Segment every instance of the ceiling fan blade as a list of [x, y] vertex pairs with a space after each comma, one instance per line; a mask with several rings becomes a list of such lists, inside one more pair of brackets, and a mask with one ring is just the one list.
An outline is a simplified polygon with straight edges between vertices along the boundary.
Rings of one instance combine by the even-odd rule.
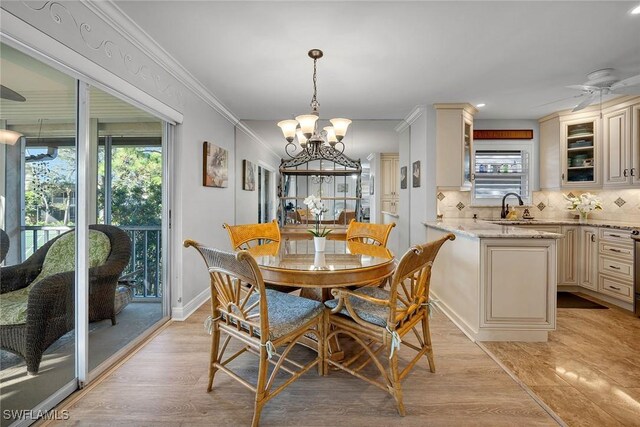
[[575, 112], [583, 109], [590, 105], [591, 103], [597, 99], [598, 95], [596, 92], [592, 93], [575, 107], [571, 112]]
[[624, 87], [640, 85], [640, 73], [639, 75], [633, 76], [622, 80], [613, 84], [610, 89], [614, 91], [617, 89]]
[[590, 92], [599, 89], [599, 88], [595, 86], [581, 85], [568, 85], [570, 86], [566, 86], [566, 88], [578, 90], [586, 91]]
[[0, 98], [19, 102], [25, 102], [26, 98], [9, 88], [3, 85], [0, 85]]
[[563, 101], [571, 99], [579, 98], [585, 95], [583, 94], [577, 94], [579, 95], [575, 95], [567, 97], [566, 97], [542, 104], [538, 105], [532, 108], [538, 108], [557, 103]]

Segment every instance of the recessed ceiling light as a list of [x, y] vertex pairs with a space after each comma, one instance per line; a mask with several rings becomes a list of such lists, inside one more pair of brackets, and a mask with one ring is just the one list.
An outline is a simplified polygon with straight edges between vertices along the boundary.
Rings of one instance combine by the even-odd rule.
[[477, 106], [475, 107], [481, 108], [486, 106], [486, 104], [484, 103], [480, 103], [475, 105]]
[[640, 14], [640, 5], [637, 6], [633, 9], [632, 9], [630, 13], [636, 15], [636, 14]]

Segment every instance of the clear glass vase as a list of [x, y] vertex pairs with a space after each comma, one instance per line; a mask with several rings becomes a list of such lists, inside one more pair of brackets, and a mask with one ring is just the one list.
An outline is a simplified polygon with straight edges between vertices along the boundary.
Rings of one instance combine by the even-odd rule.
[[588, 219], [588, 216], [589, 212], [583, 212], [579, 211], [579, 223], [587, 223]]

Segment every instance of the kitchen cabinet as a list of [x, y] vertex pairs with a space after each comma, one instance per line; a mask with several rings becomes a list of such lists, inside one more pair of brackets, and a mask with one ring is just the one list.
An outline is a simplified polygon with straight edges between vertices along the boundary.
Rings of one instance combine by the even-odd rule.
[[600, 169], [598, 153], [599, 139], [599, 120], [596, 115], [595, 117], [566, 120], [561, 120], [562, 136], [562, 168], [561, 183], [564, 188], [570, 188], [591, 187], [599, 184], [599, 171]]
[[561, 241], [560, 246], [561, 254], [558, 265], [560, 274], [558, 284], [561, 285], [578, 285], [578, 244], [579, 240], [578, 236], [579, 230], [579, 226], [562, 226], [561, 230], [564, 237]]
[[473, 151], [473, 117], [477, 112], [476, 108], [469, 104], [433, 104], [436, 111], [436, 161], [438, 165], [447, 165], [436, 169], [436, 185], [440, 190], [470, 191], [472, 186], [474, 166]]
[[544, 117], [539, 120], [540, 132], [540, 165], [539, 174], [540, 190], [550, 190], [581, 188], [587, 189], [600, 188], [638, 188], [640, 184], [640, 96], [626, 96], [598, 105], [591, 106], [581, 112], [561, 111]]
[[399, 154], [382, 154], [380, 158], [381, 170], [381, 210], [395, 214], [396, 214], [399, 203], [400, 178], [399, 173]]
[[631, 113], [631, 108], [625, 108], [607, 112], [603, 114], [603, 146], [604, 186], [610, 187], [615, 186], [626, 186], [631, 184], [632, 163], [631, 144], [631, 125], [630, 121]]
[[579, 233], [579, 243], [580, 247], [578, 264], [579, 276], [579, 285], [585, 288], [593, 290], [597, 290], [598, 284], [598, 229], [595, 227], [585, 226], [581, 226]]
[[631, 145], [632, 143], [631, 152], [631, 178], [633, 186], [640, 186], [640, 101], [631, 107], [631, 116], [632, 128]]
[[613, 229], [601, 228], [599, 232], [599, 261], [598, 292], [621, 300], [630, 303], [633, 301], [633, 279], [634, 275], [633, 256], [633, 241], [630, 236], [630, 231]]

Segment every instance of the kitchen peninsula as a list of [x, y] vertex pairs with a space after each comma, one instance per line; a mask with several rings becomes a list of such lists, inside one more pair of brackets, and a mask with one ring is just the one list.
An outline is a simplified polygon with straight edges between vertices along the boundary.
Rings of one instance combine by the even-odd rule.
[[452, 244], [443, 246], [432, 271], [431, 292], [441, 309], [471, 338], [478, 341], [546, 341], [548, 331], [555, 329], [557, 276], [556, 243], [561, 234], [490, 223], [486, 221], [469, 219], [447, 219], [424, 223], [427, 228], [427, 240], [432, 241], [448, 233], [455, 233], [456, 239]]

